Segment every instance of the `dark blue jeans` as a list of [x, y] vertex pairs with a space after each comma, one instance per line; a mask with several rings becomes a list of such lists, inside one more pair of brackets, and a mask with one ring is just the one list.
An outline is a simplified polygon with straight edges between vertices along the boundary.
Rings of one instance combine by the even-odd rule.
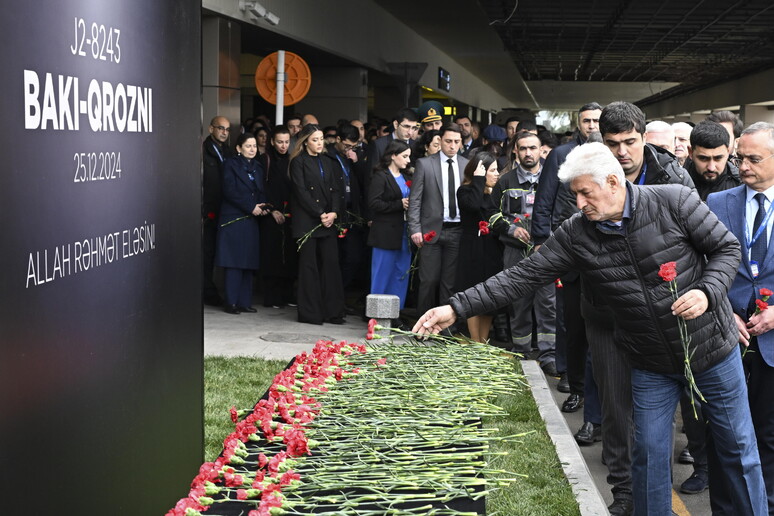
[[[734, 351], [702, 373], [693, 373], [696, 383], [707, 403], [702, 407], [716, 445], [718, 456], [737, 514], [752, 515], [768, 515], [767, 501], [758, 452], [747, 396], [747, 389], [739, 353]], [[633, 415], [635, 427], [632, 474], [635, 515], [671, 515], [671, 451], [673, 419], [678, 401], [687, 382], [683, 374], [661, 374], [632, 368]]]

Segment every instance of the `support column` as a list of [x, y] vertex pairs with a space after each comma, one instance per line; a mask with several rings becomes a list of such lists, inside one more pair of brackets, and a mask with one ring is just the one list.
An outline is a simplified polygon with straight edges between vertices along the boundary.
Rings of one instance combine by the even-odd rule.
[[202, 19], [202, 131], [203, 137], [208, 135], [208, 129], [210, 120], [217, 115], [225, 116], [231, 123], [232, 127], [237, 128], [241, 121], [240, 99], [241, 95], [239, 80], [239, 68], [241, 49], [241, 29], [238, 23], [217, 17], [207, 17]]

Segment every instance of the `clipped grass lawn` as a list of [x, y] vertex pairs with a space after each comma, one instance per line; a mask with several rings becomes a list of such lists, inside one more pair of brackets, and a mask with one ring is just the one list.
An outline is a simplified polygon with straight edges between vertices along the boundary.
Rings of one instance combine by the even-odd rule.
[[[487, 514], [505, 516], [575, 516], [581, 513], [562, 470], [528, 387], [524, 385], [519, 396], [501, 396], [497, 403], [508, 411], [508, 416], [485, 419], [485, 425], [499, 428], [501, 436], [527, 433], [520, 443], [492, 443], [493, 451], [510, 450], [510, 455], [492, 457], [491, 467], [527, 475], [508, 487], [491, 494], [487, 499]], [[269, 387], [275, 375], [286, 367], [288, 361], [241, 357], [231, 358], [216, 356], [205, 357], [205, 461], [212, 461], [221, 453], [223, 439], [235, 428], [229, 417], [229, 408], [233, 405], [239, 408], [252, 407]], [[514, 361], [516, 373], [521, 374], [519, 362]]]

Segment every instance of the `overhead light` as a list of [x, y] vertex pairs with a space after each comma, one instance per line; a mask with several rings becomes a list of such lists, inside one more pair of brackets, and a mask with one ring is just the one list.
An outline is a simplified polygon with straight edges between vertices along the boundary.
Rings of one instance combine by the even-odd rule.
[[276, 15], [269, 11], [259, 3], [255, 1], [240, 0], [240, 10], [249, 12], [255, 20], [265, 19], [270, 25], [277, 25], [281, 19]]

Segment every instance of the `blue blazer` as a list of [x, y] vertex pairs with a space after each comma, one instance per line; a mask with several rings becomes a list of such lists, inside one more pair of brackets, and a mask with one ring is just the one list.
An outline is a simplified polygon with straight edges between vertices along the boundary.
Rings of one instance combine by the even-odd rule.
[[[708, 206], [741, 244], [741, 260], [738, 272], [729, 291], [728, 296], [734, 312], [746, 321], [748, 304], [753, 295], [760, 299], [758, 292], [760, 288], [766, 288], [774, 290], [774, 251], [770, 248], [757, 278], [753, 278], [749, 262], [749, 249], [746, 244], [745, 233], [746, 229], [745, 218], [746, 186], [742, 185], [732, 189], [710, 194], [707, 199]], [[757, 337], [761, 355], [768, 365], [774, 367], [774, 331], [770, 331]]]

